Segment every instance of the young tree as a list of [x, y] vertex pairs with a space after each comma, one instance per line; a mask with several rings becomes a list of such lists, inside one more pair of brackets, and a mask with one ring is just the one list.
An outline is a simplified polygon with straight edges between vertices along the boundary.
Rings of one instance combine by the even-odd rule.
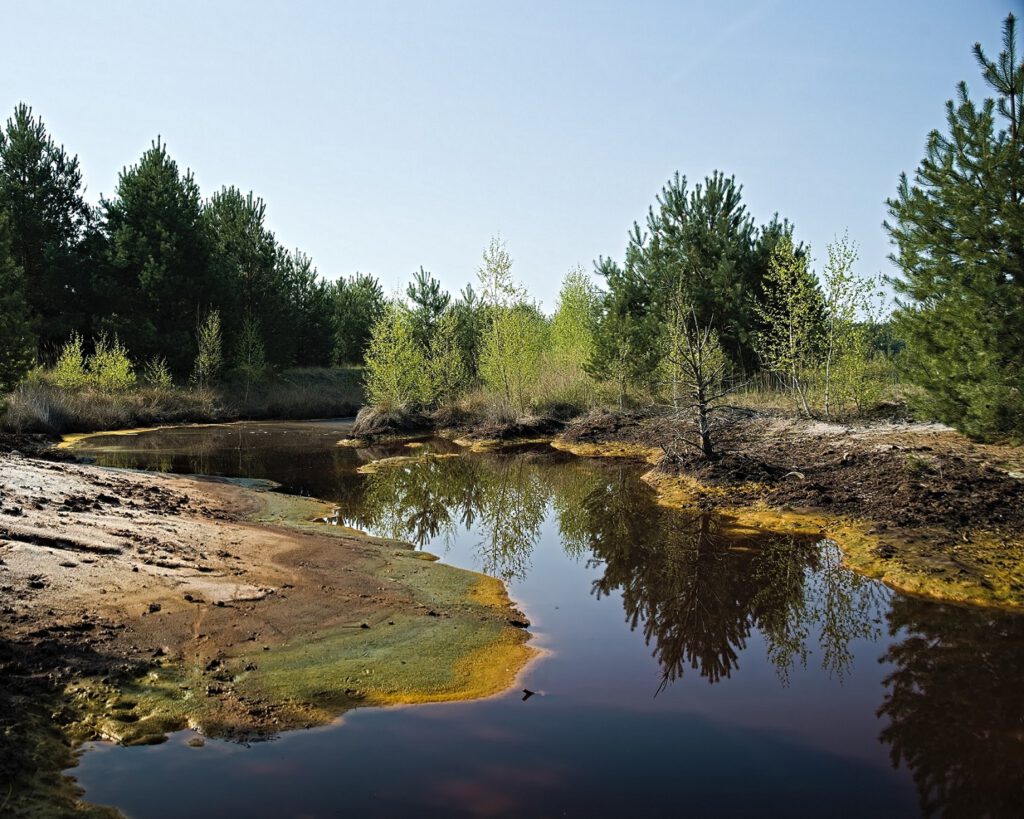
[[373, 329], [384, 313], [386, 304], [383, 292], [377, 279], [371, 275], [358, 273], [351, 277], [338, 279], [335, 283], [333, 293], [335, 336], [333, 359], [335, 363], [343, 365], [359, 365], [363, 363]]
[[223, 368], [223, 345], [220, 314], [218, 310], [214, 309], [207, 314], [198, 328], [197, 335], [197, 351], [192, 378], [194, 383], [201, 388], [209, 387], [217, 381]]
[[871, 277], [861, 278], [854, 273], [853, 267], [858, 257], [856, 246], [846, 235], [827, 246], [827, 262], [822, 275], [826, 313], [822, 347], [824, 366], [823, 410], [826, 418], [831, 418], [838, 408], [851, 401], [859, 407], [879, 396], [879, 384], [869, 377], [869, 364], [873, 353], [871, 339], [879, 317], [875, 301], [878, 290], [875, 280]]
[[12, 389], [30, 369], [35, 359], [35, 339], [30, 329], [22, 272], [11, 254], [7, 218], [0, 210], [0, 392]]
[[697, 435], [696, 441], [683, 434], [677, 436], [679, 441], [700, 451], [705, 458], [712, 458], [715, 454], [712, 436], [712, 414], [721, 398], [736, 388], [726, 384], [724, 379], [729, 363], [711, 323], [701, 325], [696, 309], [688, 301], [680, 288], [671, 300], [664, 364], [668, 373], [674, 411], [692, 415]]
[[810, 271], [805, 256], [798, 255], [791, 239], [787, 236], [781, 239], [772, 254], [771, 261], [765, 280], [764, 302], [755, 306], [765, 329], [756, 336], [755, 343], [763, 365], [783, 377], [798, 400], [805, 415], [811, 417], [808, 378], [816, 367], [816, 355], [820, 341], [820, 317], [823, 312], [823, 301], [816, 279]]
[[547, 327], [543, 317], [533, 305], [521, 303], [510, 306], [495, 308], [483, 340], [480, 363], [480, 374], [486, 386], [499, 396], [504, 410], [520, 416], [527, 411], [532, 398], [531, 387], [535, 384], [547, 339]]
[[382, 410], [415, 409], [423, 405], [429, 396], [428, 368], [424, 352], [415, 340], [413, 323], [408, 311], [403, 305], [393, 302], [385, 307], [383, 314], [374, 325], [365, 359], [364, 383], [369, 402]]
[[127, 350], [116, 336], [111, 342], [106, 335], [101, 334], [94, 344], [94, 351], [87, 363], [90, 383], [101, 391], [107, 393], [126, 392], [135, 386], [137, 380], [134, 367]]
[[104, 226], [108, 239], [108, 265], [97, 267], [94, 285], [104, 314], [98, 323], [100, 330], [119, 337], [137, 358], [165, 354], [173, 371], [186, 373], [196, 353], [191, 330], [206, 312], [217, 287], [210, 274], [207, 234], [202, 221], [202, 203], [199, 190], [190, 172], [181, 173], [159, 138], [138, 162], [121, 172], [115, 198], [100, 200]]
[[88, 276], [80, 246], [90, 213], [84, 200], [81, 173], [77, 157], [68, 155], [62, 146], [56, 144], [40, 118], [23, 102], [17, 106], [0, 134], [0, 211], [6, 211], [10, 220], [10, 253], [16, 266], [21, 269], [25, 285], [24, 293], [41, 349], [51, 353], [72, 332], [88, 330]]
[[594, 284], [581, 267], [577, 267], [567, 273], [563, 281], [554, 315], [551, 320], [549, 361], [554, 375], [562, 381], [561, 389], [586, 400], [592, 389], [592, 383], [585, 369], [595, 353], [595, 339], [600, 311], [600, 295]]
[[908, 378], [926, 391], [928, 408], [939, 418], [973, 435], [1024, 434], [1024, 246], [1024, 60], [1017, 59], [1016, 20], [1011, 13], [1003, 26], [1003, 51], [992, 61], [978, 44], [973, 48], [985, 81], [996, 96], [977, 104], [970, 98], [965, 82], [958, 86], [957, 99], [946, 103], [947, 134], [934, 131], [928, 137], [926, 154], [911, 181], [903, 174], [895, 197], [888, 202], [891, 221], [885, 223], [896, 249], [892, 257], [902, 273], [891, 282], [898, 293], [897, 328], [908, 344], [902, 360]]
[[456, 399], [464, 390], [468, 383], [468, 372], [463, 358], [459, 336], [458, 318], [450, 308], [444, 312], [436, 322], [431, 334], [427, 360], [430, 389], [430, 403], [445, 403]]
[[80, 389], [88, 385], [90, 380], [86, 365], [86, 359], [82, 337], [77, 333], [73, 333], [60, 349], [54, 365], [48, 376], [58, 387], [69, 390]]
[[482, 340], [487, 321], [487, 308], [482, 303], [472, 285], [467, 283], [449, 309], [453, 315], [456, 326], [456, 333], [461, 355], [466, 371], [467, 383], [475, 382], [479, 373], [479, 359]]
[[241, 332], [238, 341], [235, 359], [235, 370], [241, 378], [244, 385], [244, 395], [247, 400], [252, 386], [263, 381], [268, 371], [268, 364], [259, 319], [248, 312], [243, 319]]
[[427, 347], [431, 344], [435, 327], [451, 301], [450, 294], [442, 289], [440, 282], [421, 266], [414, 275], [413, 282], [408, 285], [406, 293], [413, 305], [411, 312], [417, 339], [422, 346]]
[[513, 280], [511, 269], [513, 262], [504, 240], [499, 236], [492, 237], [483, 254], [482, 262], [477, 271], [480, 288], [480, 298], [482, 303], [489, 306], [508, 307], [521, 302], [526, 298], [526, 291]]
[[561, 287], [551, 325], [551, 341], [552, 351], [560, 362], [581, 371], [594, 353], [594, 341], [600, 309], [600, 295], [597, 289], [582, 267], [576, 267], [566, 274]]

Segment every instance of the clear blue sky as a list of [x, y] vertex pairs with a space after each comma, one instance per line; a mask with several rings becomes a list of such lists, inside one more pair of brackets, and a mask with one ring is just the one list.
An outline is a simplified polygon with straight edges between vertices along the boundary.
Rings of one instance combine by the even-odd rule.
[[515, 273], [550, 309], [563, 273], [600, 255], [621, 257], [628, 229], [676, 169], [696, 182], [715, 168], [737, 176], [754, 217], [764, 222], [776, 211], [789, 218], [820, 260], [827, 242], [845, 229], [860, 244], [862, 272], [889, 271], [884, 199], [893, 193], [899, 173], [917, 166], [928, 130], [943, 124], [943, 105], [962, 78], [979, 94], [983, 89], [969, 47], [977, 40], [997, 53], [1001, 21], [1009, 11], [1021, 12], [1021, 0], [894, 0], [858, 2], [441, 2], [49, 2], [5, 3], [0, 61], [0, 103], [5, 117], [19, 100], [33, 105], [57, 139], [80, 158], [91, 201], [114, 190], [118, 172], [161, 134], [180, 165], [190, 167], [206, 195], [229, 183], [263, 196], [278, 240], [312, 254], [323, 276], [372, 271], [391, 290], [422, 263], [453, 290], [472, 278], [487, 239], [500, 230], [515, 260]]

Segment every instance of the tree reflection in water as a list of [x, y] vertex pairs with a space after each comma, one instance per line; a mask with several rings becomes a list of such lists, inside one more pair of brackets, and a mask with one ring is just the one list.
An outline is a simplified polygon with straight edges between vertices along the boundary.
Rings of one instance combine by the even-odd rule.
[[907, 764], [919, 790], [921, 809], [927, 815], [986, 817], [1020, 816], [1024, 808], [1024, 617], [999, 612], [948, 606], [900, 596], [894, 598], [888, 618], [890, 635], [902, 638], [891, 645], [882, 659], [897, 667], [885, 680], [886, 694], [878, 715], [890, 721], [879, 737], [890, 746], [893, 765]]
[[631, 628], [640, 626], [663, 670], [659, 691], [682, 676], [687, 666], [712, 683], [731, 676], [754, 628], [759, 629], [766, 643], [768, 656], [785, 684], [795, 660], [805, 666], [812, 634], [816, 633], [826, 671], [841, 678], [852, 664], [851, 639], [874, 636], [877, 587], [840, 568], [838, 548], [830, 542], [735, 527], [728, 517], [712, 513], [684, 513], [664, 510], [655, 525], [637, 526], [627, 539], [603, 538], [593, 551], [605, 564], [604, 576], [593, 584], [598, 597], [620, 589]]
[[[360, 450], [338, 449], [328, 429], [237, 425], [97, 439], [83, 451], [105, 464], [125, 467], [276, 478], [290, 489], [336, 500], [341, 509], [339, 521], [422, 546], [441, 539], [451, 543], [460, 530], [474, 532], [480, 568], [505, 580], [526, 577], [547, 516], [553, 517], [563, 550], [602, 572], [592, 589], [599, 598], [620, 591], [628, 623], [642, 632], [661, 668], [661, 691], [690, 669], [714, 684], [737, 670], [740, 656], [756, 629], [783, 684], [796, 664], [805, 665], [815, 644], [827, 672], [842, 679], [852, 663], [851, 640], [878, 640], [879, 613], [887, 609], [892, 644], [881, 660], [892, 665], [878, 717], [888, 721], [880, 739], [889, 746], [893, 763], [908, 765], [916, 782], [925, 814], [957, 816], [1020, 816], [1024, 794], [1024, 617], [936, 604], [894, 594], [841, 568], [836, 544], [742, 528], [725, 515], [680, 513], [657, 505], [635, 466], [552, 454], [486, 455], [417, 459], [361, 476], [352, 471], [358, 462], [410, 452], [400, 444]], [[438, 440], [427, 447], [445, 454], [456, 447]]]
[[826, 670], [842, 678], [852, 659], [848, 646], [852, 638], [873, 636], [877, 587], [840, 568], [838, 549], [832, 544], [737, 527], [728, 517], [709, 513], [689, 514], [658, 506], [634, 467], [559, 457], [481, 455], [456, 458], [426, 458], [384, 467], [365, 477], [361, 503], [344, 522], [422, 546], [441, 537], [449, 544], [460, 529], [477, 532], [476, 553], [483, 571], [507, 580], [525, 578], [549, 508], [554, 512], [563, 548], [576, 559], [591, 552], [592, 565], [603, 565], [604, 574], [593, 586], [599, 598], [620, 589], [630, 627], [641, 628], [663, 670], [662, 687], [679, 678], [688, 666], [713, 683], [731, 675], [754, 627], [764, 634], [770, 658], [784, 683], [794, 662], [806, 663], [812, 631], [817, 636]]

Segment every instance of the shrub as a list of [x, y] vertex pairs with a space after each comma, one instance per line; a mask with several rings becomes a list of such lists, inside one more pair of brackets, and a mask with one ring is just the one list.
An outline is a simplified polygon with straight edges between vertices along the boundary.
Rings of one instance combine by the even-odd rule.
[[116, 336], [111, 344], [105, 335], [101, 335], [95, 345], [94, 354], [88, 358], [88, 368], [89, 382], [103, 393], [120, 393], [131, 389], [137, 383], [133, 365], [127, 351]]
[[71, 390], [81, 388], [89, 384], [89, 374], [86, 368], [86, 361], [83, 350], [83, 340], [79, 334], [74, 333], [62, 347], [53, 369], [45, 375], [54, 385]]

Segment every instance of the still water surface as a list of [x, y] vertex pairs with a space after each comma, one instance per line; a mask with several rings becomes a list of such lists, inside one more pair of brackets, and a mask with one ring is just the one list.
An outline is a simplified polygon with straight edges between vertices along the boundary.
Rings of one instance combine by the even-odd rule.
[[[129, 816], [717, 816], [750, 815], [820, 816], [1017, 815], [1024, 798], [1024, 617], [918, 601], [841, 569], [835, 545], [731, 527], [726, 517], [682, 513], [657, 506], [634, 464], [567, 456], [543, 447], [436, 459], [359, 474], [357, 467], [376, 458], [412, 452], [400, 444], [359, 450], [336, 446], [350, 425], [334, 422], [190, 427], [88, 439], [75, 450], [103, 465], [275, 480], [288, 492], [310, 494], [336, 503], [342, 524], [409, 541], [453, 564], [501, 577], [532, 622], [533, 641], [551, 653], [528, 669], [521, 684], [539, 695], [523, 700], [521, 690], [486, 701], [352, 711], [336, 724], [249, 745], [210, 740], [201, 748], [188, 747], [189, 731], [162, 745], [135, 749], [92, 743], [74, 771], [91, 802], [116, 805]], [[456, 452], [453, 443], [424, 441], [426, 452]]]

